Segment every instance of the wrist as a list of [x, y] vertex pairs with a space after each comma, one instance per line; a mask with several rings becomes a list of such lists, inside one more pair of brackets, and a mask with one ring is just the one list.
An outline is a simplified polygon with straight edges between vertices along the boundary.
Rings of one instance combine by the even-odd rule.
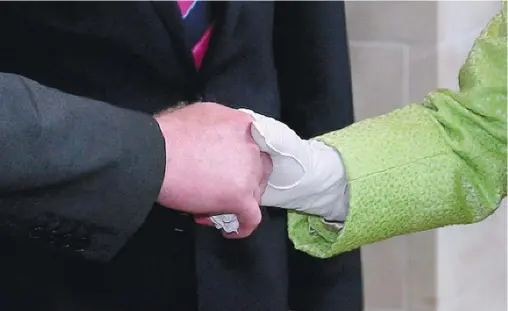
[[[170, 189], [173, 189], [172, 184], [172, 177], [176, 172], [170, 168], [171, 162], [169, 158], [171, 147], [172, 136], [174, 133], [174, 129], [171, 128], [174, 122], [167, 120], [170, 118], [165, 114], [154, 115], [154, 118], [158, 125], [164, 142], [164, 158], [164, 172], [162, 182], [160, 186], [159, 194], [157, 198], [157, 203], [166, 206], [171, 206], [172, 198], [171, 194]], [[170, 171], [172, 173], [170, 176]]]
[[314, 173], [310, 177], [310, 183], [315, 185], [316, 192], [314, 196], [320, 199], [310, 202], [313, 206], [307, 210], [312, 211], [319, 211], [319, 215], [325, 220], [332, 222], [344, 222], [347, 216], [349, 204], [348, 186], [346, 173], [341, 155], [336, 149], [318, 140], [310, 140], [309, 145], [312, 151], [313, 158], [311, 162], [313, 166], [309, 171]]

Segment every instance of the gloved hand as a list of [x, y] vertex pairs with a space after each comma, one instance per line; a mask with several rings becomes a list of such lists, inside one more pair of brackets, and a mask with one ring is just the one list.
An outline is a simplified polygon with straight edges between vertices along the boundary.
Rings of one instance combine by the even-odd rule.
[[[262, 151], [270, 154], [273, 164], [273, 170], [264, 193], [261, 198], [261, 206], [272, 206], [287, 209], [294, 209], [306, 213], [320, 216], [331, 222], [342, 222], [346, 219], [348, 205], [347, 184], [342, 161], [338, 152], [334, 149], [316, 140], [303, 140], [292, 130], [284, 124], [274, 119], [243, 109], [239, 109], [255, 118], [251, 128], [251, 134]], [[238, 224], [235, 215], [218, 215], [210, 218], [217, 228], [229, 232], [235, 231]]]

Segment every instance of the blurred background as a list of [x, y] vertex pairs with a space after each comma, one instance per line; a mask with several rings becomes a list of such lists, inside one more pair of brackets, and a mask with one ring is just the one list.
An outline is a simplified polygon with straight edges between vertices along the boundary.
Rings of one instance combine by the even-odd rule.
[[[350, 1], [346, 3], [352, 67], [354, 99], [357, 120], [379, 115], [412, 102], [419, 102], [426, 93], [441, 87], [458, 89], [457, 73], [476, 37], [487, 23], [500, 10], [500, 1]], [[362, 256], [364, 271], [365, 311], [507, 311], [507, 240], [506, 223], [506, 199], [496, 214], [479, 224], [446, 228], [393, 239], [364, 247]]]

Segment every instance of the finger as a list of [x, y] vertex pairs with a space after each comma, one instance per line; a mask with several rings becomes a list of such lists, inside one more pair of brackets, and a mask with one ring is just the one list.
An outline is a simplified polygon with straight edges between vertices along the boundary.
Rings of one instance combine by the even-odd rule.
[[273, 168], [272, 161], [270, 157], [267, 153], [262, 152], [260, 153], [261, 165], [260, 174], [258, 178], [259, 182], [259, 187], [255, 187], [254, 192], [253, 190], [253, 195], [256, 200], [256, 201], [259, 205], [261, 198], [266, 189]]
[[213, 227], [215, 226], [213, 222], [212, 222], [208, 216], [196, 216], [195, 215], [194, 220], [197, 224], [205, 226], [209, 226]]
[[252, 116], [254, 120], [251, 124], [250, 129], [252, 138], [262, 152], [269, 154], [272, 161], [272, 171], [268, 182], [270, 186], [279, 189], [288, 189], [294, 187], [302, 180], [305, 174], [305, 168], [304, 163], [309, 163], [310, 159], [310, 155], [308, 143], [304, 141], [292, 130], [287, 125], [272, 118], [267, 117], [245, 109], [239, 109]]
[[283, 155], [289, 155], [294, 154], [295, 148], [298, 148], [299, 143], [301, 142], [301, 138], [297, 135], [295, 131], [290, 128], [285, 124], [272, 118], [256, 113], [251, 110], [241, 108], [238, 110], [250, 115], [253, 119], [251, 126], [251, 135], [262, 151], [268, 153], [273, 157]]
[[241, 208], [239, 210], [236, 214], [239, 222], [239, 226], [238, 233], [222, 233], [225, 238], [235, 239], [244, 238], [250, 236], [260, 223], [262, 218], [261, 211], [258, 204], [256, 200], [253, 197], [246, 201], [245, 205]]
[[261, 151], [269, 154], [269, 155], [274, 157], [280, 155], [276, 150], [270, 147], [266, 138], [263, 131], [261, 129], [261, 125], [255, 121], [251, 123], [250, 132], [250, 133], [252, 137], [255, 142], [259, 147]]
[[256, 113], [249, 109], [242, 108], [238, 109], [238, 110], [245, 113], [246, 113], [251, 116], [253, 120], [259, 119], [259, 117], [260, 115]]
[[[260, 124], [255, 120], [251, 125], [251, 133], [254, 140], [262, 152], [270, 155], [272, 172], [269, 176], [270, 185], [282, 189], [288, 188], [294, 186], [302, 179], [305, 174], [304, 166], [301, 161], [306, 161], [306, 159], [299, 159], [298, 156], [302, 157], [306, 155], [305, 150], [305, 144], [302, 144], [289, 138], [285, 140], [283, 134], [275, 130], [277, 128], [267, 129], [266, 125]], [[270, 142], [261, 132], [270, 133]], [[296, 135], [296, 140], [300, 140]], [[304, 150], [296, 150], [299, 148]]]
[[271, 118], [254, 112], [248, 109], [241, 108], [237, 109], [251, 116], [253, 120], [250, 131], [252, 137], [256, 143], [259, 147], [261, 151], [265, 152], [273, 156], [280, 155], [277, 151], [271, 147], [266, 136], [265, 135], [269, 129], [268, 127], [276, 125], [277, 121]]
[[273, 168], [272, 160], [268, 154], [263, 152], [262, 152], [260, 156], [261, 156], [262, 169], [262, 175], [260, 179], [259, 186], [259, 196], [261, 196], [264, 192], [268, 182], [271, 174], [272, 174]]

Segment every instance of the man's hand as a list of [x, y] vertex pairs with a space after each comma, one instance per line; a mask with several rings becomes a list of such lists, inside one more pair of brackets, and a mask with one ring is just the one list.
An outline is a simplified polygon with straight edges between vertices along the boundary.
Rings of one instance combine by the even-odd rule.
[[214, 103], [196, 103], [174, 111], [161, 113], [155, 117], [158, 122], [165, 139], [166, 147], [166, 171], [158, 201], [161, 204], [172, 209], [190, 213], [199, 218], [222, 214], [236, 214], [240, 223], [238, 234], [224, 234], [231, 238], [249, 236], [261, 221], [259, 202], [272, 169], [270, 158], [260, 150], [252, 138], [250, 131], [252, 117], [242, 112]]

